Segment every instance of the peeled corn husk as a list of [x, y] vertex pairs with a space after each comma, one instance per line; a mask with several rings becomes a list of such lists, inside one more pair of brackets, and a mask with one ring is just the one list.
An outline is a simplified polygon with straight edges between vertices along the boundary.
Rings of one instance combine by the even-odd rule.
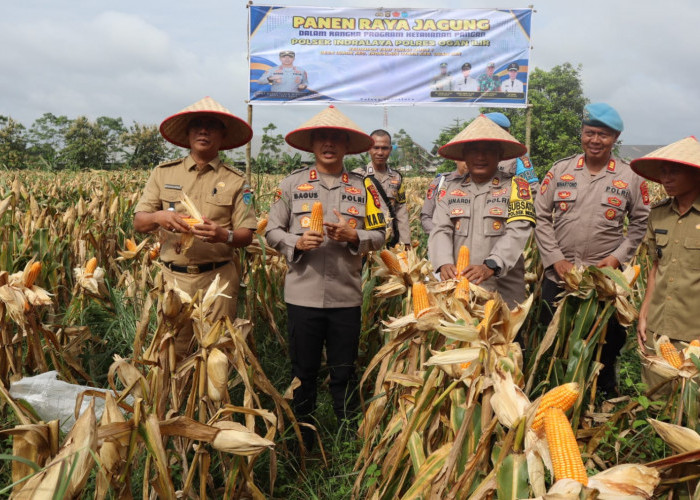
[[214, 438], [211, 443], [214, 448], [220, 451], [246, 456], [256, 454], [266, 448], [274, 448], [274, 443], [252, 432], [242, 425], [235, 422], [223, 421], [213, 423], [213, 427], [220, 429]]
[[212, 401], [217, 402], [221, 401], [224, 397], [227, 391], [227, 386], [229, 366], [228, 358], [222, 351], [217, 348], [212, 348], [208, 355], [207, 362], [207, 394]]

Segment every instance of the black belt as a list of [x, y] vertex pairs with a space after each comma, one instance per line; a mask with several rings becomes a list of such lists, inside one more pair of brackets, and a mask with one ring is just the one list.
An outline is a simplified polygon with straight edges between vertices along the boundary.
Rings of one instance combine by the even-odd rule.
[[218, 268], [230, 263], [230, 261], [225, 261], [221, 262], [214, 262], [196, 265], [181, 266], [175, 265], [169, 262], [163, 262], [164, 265], [170, 270], [175, 272], [191, 274], [198, 274], [210, 271]]

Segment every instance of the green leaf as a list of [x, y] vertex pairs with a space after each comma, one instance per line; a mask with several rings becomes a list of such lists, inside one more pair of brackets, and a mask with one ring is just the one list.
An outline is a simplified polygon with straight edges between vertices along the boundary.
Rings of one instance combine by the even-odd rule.
[[528, 475], [528, 471], [527, 462], [524, 454], [511, 454], [504, 459], [497, 471], [497, 492], [499, 500], [509, 499], [529, 498]]

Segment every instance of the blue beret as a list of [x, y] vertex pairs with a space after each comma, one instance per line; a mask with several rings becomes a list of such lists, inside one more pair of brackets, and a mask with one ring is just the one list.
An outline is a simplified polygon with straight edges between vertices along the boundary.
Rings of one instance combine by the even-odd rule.
[[503, 128], [510, 128], [511, 123], [507, 116], [506, 117], [503, 113], [497, 112], [486, 113], [485, 116], [498, 125]]
[[623, 122], [616, 110], [606, 103], [592, 103], [584, 106], [583, 117], [583, 124], [593, 126], [601, 126], [609, 128], [617, 132], [622, 132], [624, 127]]

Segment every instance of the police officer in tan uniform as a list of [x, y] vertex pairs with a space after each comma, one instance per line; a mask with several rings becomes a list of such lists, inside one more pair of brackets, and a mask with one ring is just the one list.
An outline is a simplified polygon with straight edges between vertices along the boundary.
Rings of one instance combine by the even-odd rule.
[[[532, 195], [534, 199], [539, 188], [539, 180], [528, 155], [527, 154], [520, 157], [507, 160], [500, 162], [498, 167], [499, 171], [511, 177], [516, 175], [525, 179], [529, 182]], [[502, 128], [508, 132], [510, 132], [511, 123], [507, 116], [499, 112], [491, 112], [484, 115]]]
[[411, 236], [408, 211], [406, 204], [405, 186], [402, 175], [398, 172], [391, 169], [387, 163], [392, 150], [390, 133], [382, 129], [378, 129], [369, 134], [375, 142], [369, 151], [371, 162], [365, 167], [356, 169], [352, 172], [367, 176], [374, 180], [381, 197], [385, 200], [385, 217], [391, 218], [392, 234], [389, 239], [389, 245], [392, 246], [399, 242], [408, 247], [411, 243]]
[[[623, 123], [617, 112], [604, 102], [585, 106], [581, 134], [583, 154], [575, 155], [555, 163], [542, 181], [539, 195], [535, 202], [537, 216], [536, 239], [546, 274], [542, 286], [542, 298], [552, 305], [561, 290], [560, 282], [565, 272], [576, 266], [619, 267], [632, 258], [644, 235], [649, 211], [649, 200], [646, 182], [633, 172], [627, 163], [612, 155], [612, 150], [623, 128]], [[616, 391], [614, 363], [625, 341], [626, 331], [613, 316], [609, 323], [601, 359], [604, 367], [599, 376], [601, 390], [611, 396]], [[630, 218], [626, 236], [623, 229], [625, 217]], [[549, 316], [545, 315], [541, 319], [547, 322]]]
[[[385, 223], [380, 196], [369, 178], [346, 171], [343, 165], [343, 156], [367, 151], [372, 145], [373, 140], [348, 118], [334, 107], [330, 106], [287, 135], [286, 142], [297, 149], [315, 153], [315, 166], [295, 171], [281, 182], [270, 212], [266, 236], [268, 243], [286, 257], [288, 264], [284, 295], [287, 304], [289, 345], [293, 376], [301, 380], [301, 386], [294, 391], [294, 409], [298, 419], [309, 423], [316, 405], [317, 377], [325, 344], [330, 377], [330, 387], [334, 411], [341, 425], [345, 425], [357, 410], [355, 367], [361, 323], [361, 272], [363, 255], [382, 247], [385, 239]], [[312, 207], [315, 201], [323, 204], [324, 232], [320, 233], [310, 229]], [[313, 447], [313, 435], [304, 427], [304, 441], [307, 448]]]
[[433, 219], [434, 226], [428, 240], [430, 258], [434, 268], [443, 280], [458, 278], [455, 265], [461, 245], [469, 247], [472, 263], [463, 274], [467, 279], [491, 291], [498, 291], [510, 308], [525, 300], [524, 264], [523, 251], [535, 219], [529, 183], [521, 177], [507, 177], [498, 171], [499, 161], [520, 156], [525, 153], [526, 147], [482, 114], [439, 151], [440, 156], [455, 160], [461, 158], [466, 162], [468, 173], [445, 184], [438, 194], [438, 200]]
[[[206, 290], [218, 273], [222, 282], [229, 282], [225, 292], [230, 298], [219, 297], [212, 307], [212, 321], [227, 316], [232, 319], [236, 317], [237, 299], [240, 279], [238, 267], [234, 262], [234, 249], [250, 244], [256, 225], [251, 193], [241, 172], [219, 160], [219, 151], [234, 148], [247, 143], [252, 138], [252, 131], [246, 122], [237, 117], [213, 99], [206, 97], [163, 121], [159, 129], [165, 139], [176, 145], [191, 150], [187, 157], [161, 164], [152, 171], [141, 198], [135, 208], [134, 229], [142, 233], [156, 232], [161, 242], [161, 258], [166, 284], [174, 284], [192, 296], [199, 290]], [[187, 195], [204, 217], [203, 223], [190, 227], [182, 218], [189, 215], [181, 202], [183, 194]], [[179, 358], [187, 354], [192, 338], [192, 330], [190, 325], [176, 336], [176, 348]], [[183, 236], [190, 233], [196, 237], [189, 249], [182, 245]]]
[[[655, 204], [650, 213], [646, 237], [653, 263], [647, 281], [647, 290], [640, 310], [637, 333], [640, 350], [654, 352], [653, 341], [655, 336], [666, 335], [673, 341], [690, 341], [700, 338], [700, 324], [697, 320], [697, 312], [700, 307], [700, 144], [695, 137], [689, 137], [657, 150], [631, 162], [632, 169], [641, 176], [663, 185], [669, 197]], [[643, 379], [651, 388], [661, 380], [643, 366]]]
[[455, 171], [440, 173], [435, 177], [428, 187], [421, 211], [420, 215], [421, 225], [425, 234], [429, 235], [433, 227], [433, 215], [435, 210], [437, 195], [445, 183], [462, 176], [467, 173], [465, 161], [455, 161], [456, 167]]

